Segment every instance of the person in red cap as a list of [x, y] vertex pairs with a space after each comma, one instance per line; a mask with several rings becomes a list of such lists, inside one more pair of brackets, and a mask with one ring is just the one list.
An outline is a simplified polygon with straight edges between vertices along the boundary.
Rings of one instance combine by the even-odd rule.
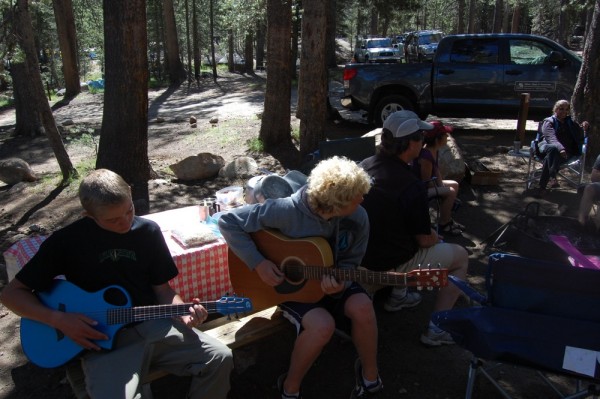
[[457, 236], [462, 234], [465, 227], [452, 219], [452, 210], [459, 204], [457, 197], [459, 186], [458, 182], [451, 180], [444, 180], [441, 175], [438, 163], [438, 157], [439, 151], [443, 146], [447, 144], [447, 137], [453, 130], [452, 126], [447, 126], [439, 121], [432, 121], [433, 129], [425, 132], [424, 145], [418, 157], [413, 163], [413, 172], [428, 185], [428, 198], [440, 197], [440, 204], [438, 225], [439, 233], [448, 235]]

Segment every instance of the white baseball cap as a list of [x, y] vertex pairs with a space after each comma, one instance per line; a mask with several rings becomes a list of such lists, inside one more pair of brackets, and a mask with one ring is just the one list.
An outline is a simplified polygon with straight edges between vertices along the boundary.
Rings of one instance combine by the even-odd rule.
[[421, 130], [430, 130], [434, 128], [434, 126], [420, 119], [417, 114], [412, 111], [408, 110], [403, 110], [392, 113], [386, 119], [383, 124], [383, 128], [387, 129], [394, 133], [398, 130], [399, 126], [404, 122], [408, 120], [416, 120]]

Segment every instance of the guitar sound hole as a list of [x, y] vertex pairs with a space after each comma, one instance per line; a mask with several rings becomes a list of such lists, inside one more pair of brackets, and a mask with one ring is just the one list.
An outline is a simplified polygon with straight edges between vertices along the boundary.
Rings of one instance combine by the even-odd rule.
[[128, 299], [124, 292], [120, 289], [115, 287], [110, 287], [104, 291], [103, 296], [105, 302], [115, 306], [124, 306], [128, 304]]
[[287, 280], [292, 283], [301, 283], [304, 279], [304, 271], [302, 265], [299, 261], [293, 259], [286, 262], [282, 265], [282, 270], [285, 275]]

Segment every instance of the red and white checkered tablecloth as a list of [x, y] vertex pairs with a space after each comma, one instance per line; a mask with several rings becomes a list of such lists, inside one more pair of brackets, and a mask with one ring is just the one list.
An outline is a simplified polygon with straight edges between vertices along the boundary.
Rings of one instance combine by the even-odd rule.
[[[228, 270], [227, 245], [222, 238], [202, 246], [189, 248], [184, 248], [171, 237], [171, 229], [190, 223], [198, 223], [198, 207], [194, 206], [161, 212], [144, 216], [145, 218], [156, 221], [159, 225], [171, 254], [179, 271], [178, 275], [170, 281], [170, 285], [177, 291], [185, 302], [197, 297], [202, 301], [209, 301], [216, 300], [223, 296], [233, 293]], [[37, 236], [24, 239], [14, 244], [4, 254], [10, 281], [35, 253], [47, 236]]]
[[40, 235], [42, 236], [34, 236], [23, 239], [15, 243], [3, 253], [7, 268], [8, 280], [12, 280], [16, 274], [29, 260], [38, 250], [41, 244], [48, 236]]
[[220, 239], [217, 241], [197, 248], [193, 248], [177, 255], [172, 255], [179, 271], [179, 275], [170, 281], [171, 286], [175, 289], [186, 302], [196, 297], [203, 301], [215, 300], [225, 295], [233, 293], [229, 277], [227, 257], [228, 248], [224, 240]]
[[[202, 246], [189, 248], [184, 248], [171, 237], [171, 231], [178, 228], [195, 223], [199, 223], [199, 206], [190, 206], [147, 215], [143, 217], [155, 221], [161, 228], [167, 245], [179, 271], [179, 275], [169, 282], [186, 302], [196, 297], [203, 301], [216, 300], [225, 295], [233, 294], [233, 289], [230, 282], [227, 256], [228, 248], [226, 242], [222, 238]], [[212, 225], [213, 229], [217, 232], [216, 226]]]

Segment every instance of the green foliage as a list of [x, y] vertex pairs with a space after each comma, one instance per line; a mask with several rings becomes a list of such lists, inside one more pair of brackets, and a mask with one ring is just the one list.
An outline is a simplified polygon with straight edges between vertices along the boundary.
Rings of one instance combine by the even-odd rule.
[[92, 149], [97, 156], [98, 150], [98, 143], [94, 134], [96, 133], [93, 128], [82, 126], [76, 125], [67, 128], [66, 141], [68, 145], [73, 146], [86, 147]]
[[300, 130], [299, 126], [293, 127], [295, 126], [291, 126], [291, 135], [292, 139], [296, 142], [300, 142]]
[[250, 139], [248, 142], [248, 146], [251, 152], [264, 152], [264, 143], [258, 137], [256, 138]]
[[11, 98], [5, 96], [1, 96], [0, 94], [0, 109], [4, 107], [12, 106], [14, 104], [14, 100]]

